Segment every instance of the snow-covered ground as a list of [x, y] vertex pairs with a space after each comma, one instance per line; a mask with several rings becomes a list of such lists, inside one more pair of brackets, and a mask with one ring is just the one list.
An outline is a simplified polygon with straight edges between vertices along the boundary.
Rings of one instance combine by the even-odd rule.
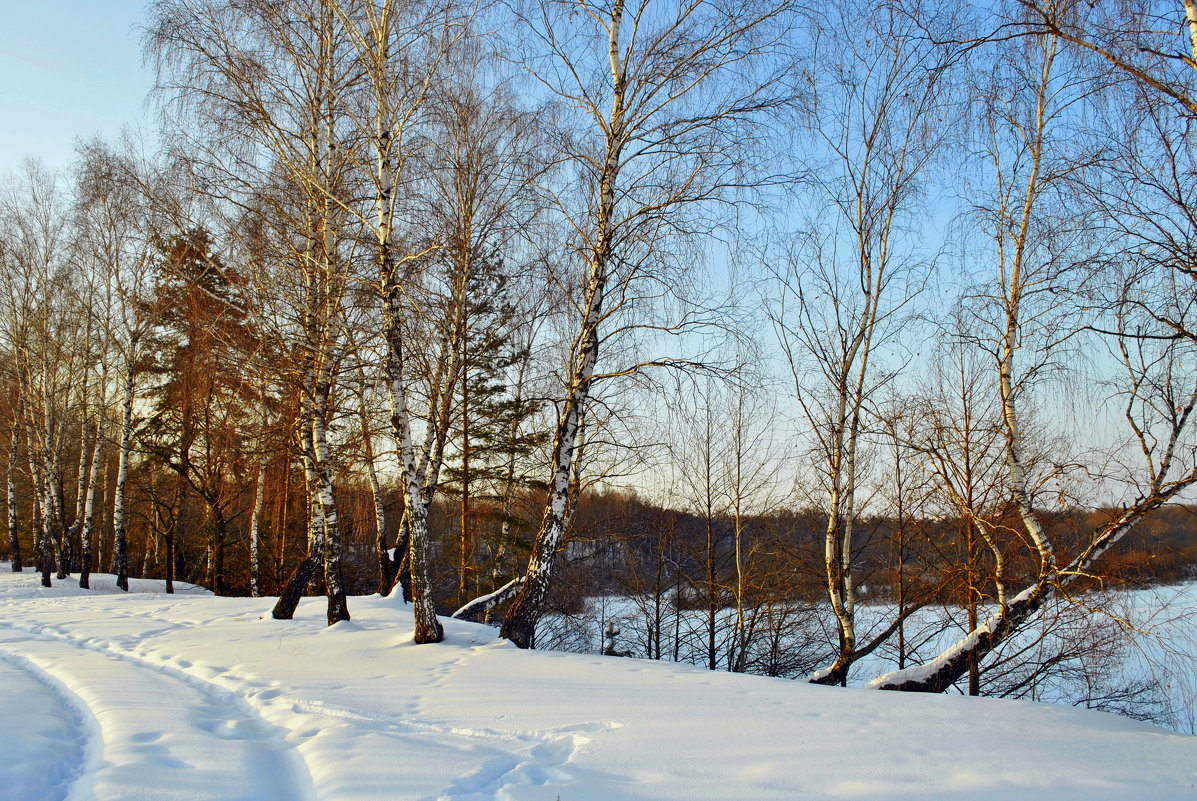
[[90, 800], [325, 801], [518, 799], [552, 801], [836, 799], [1197, 799], [1197, 739], [1108, 714], [1027, 702], [845, 690], [654, 662], [550, 652], [520, 652], [481, 626], [446, 619], [446, 643], [417, 647], [410, 640], [410, 615], [396, 600], [351, 598], [353, 621], [325, 628], [323, 598], [304, 601], [294, 622], [269, 619], [270, 600], [152, 593], [153, 583], [142, 583], [129, 595], [77, 590], [71, 581], [43, 590], [32, 572], [13, 575], [0, 565], [0, 794], [2, 801]]
[[[1197, 581], [1178, 584], [1084, 593], [1069, 601], [1055, 597], [1019, 632], [985, 660], [981, 681], [982, 695], [1005, 696], [1113, 711], [1189, 734], [1197, 734]], [[708, 620], [706, 609], [675, 610], [666, 597], [658, 610], [651, 597], [591, 596], [571, 615], [545, 617], [538, 633], [538, 643], [547, 648], [580, 653], [602, 653], [605, 648], [647, 659], [655, 620], [659, 620], [661, 653], [669, 660], [676, 651], [679, 661], [701, 666], [707, 664]], [[748, 672], [803, 679], [834, 660], [837, 647], [833, 613], [824, 601], [773, 607], [763, 615], [748, 609]], [[965, 636], [966, 611], [957, 607], [928, 606], [914, 613], [904, 624], [906, 665], [923, 665]], [[859, 687], [900, 667], [896, 635], [853, 665], [848, 683]], [[889, 625], [897, 612], [892, 605], [873, 601], [856, 607], [859, 641], [867, 642]], [[735, 608], [721, 608], [716, 615], [718, 664], [727, 669], [736, 616]], [[613, 623], [617, 634], [613, 645], [604, 631]], [[952, 692], [964, 693], [967, 686], [963, 679]], [[995, 609], [981, 608], [982, 621]]]

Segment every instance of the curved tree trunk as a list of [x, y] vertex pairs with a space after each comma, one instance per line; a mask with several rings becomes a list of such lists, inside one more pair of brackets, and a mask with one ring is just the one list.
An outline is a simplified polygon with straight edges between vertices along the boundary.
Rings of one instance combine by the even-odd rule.
[[272, 611], [272, 618], [277, 619], [293, 619], [296, 608], [304, 596], [306, 588], [314, 576], [320, 560], [316, 554], [309, 553], [300, 563], [284, 587]]
[[453, 618], [477, 622], [481, 622], [489, 617], [491, 612], [505, 603], [517, 593], [524, 581], [524, 576], [519, 576], [493, 592], [472, 600], [451, 614]]
[[[272, 611], [272, 617], [276, 619], [292, 619], [298, 604], [323, 564], [322, 546], [323, 532], [323, 521], [318, 499], [311, 498], [307, 504], [309, 511], [308, 538], [308, 553], [295, 570], [284, 586]], [[305, 455], [304, 463], [310, 486], [313, 471], [310, 466], [310, 461]]]
[[565, 407], [555, 436], [553, 473], [550, 496], [518, 595], [507, 613], [500, 634], [522, 648], [534, 648], [536, 627], [545, 608], [557, 554], [563, 541], [576, 442], [598, 349], [598, 340], [593, 331], [590, 341], [582, 354], [581, 385], [577, 385]]
[[929, 663], [889, 673], [874, 679], [869, 686], [874, 689], [925, 692], [942, 692], [966, 675], [972, 662], [979, 662], [1004, 642], [1041, 608], [1044, 602], [1080, 577], [1087, 576], [1094, 563], [1146, 516], [1192, 485], [1197, 484], [1197, 470], [1166, 486], [1157, 486], [1155, 492], [1141, 503], [1125, 510], [1119, 517], [1094, 531], [1088, 546], [1064, 568], [1040, 579], [1017, 595], [968, 635]]
[[602, 321], [610, 264], [614, 254], [613, 234], [615, 223], [616, 192], [627, 128], [626, 109], [627, 73], [623, 58], [621, 27], [624, 1], [615, 0], [605, 27], [612, 95], [609, 119], [604, 122], [605, 140], [604, 160], [599, 170], [592, 245], [589, 255], [588, 276], [564, 405], [554, 438], [550, 494], [519, 593], [506, 615], [500, 634], [522, 648], [534, 648], [536, 627], [545, 608], [557, 554], [564, 540], [571, 480], [575, 470], [576, 446], [585, 415], [600, 348], [599, 327]]

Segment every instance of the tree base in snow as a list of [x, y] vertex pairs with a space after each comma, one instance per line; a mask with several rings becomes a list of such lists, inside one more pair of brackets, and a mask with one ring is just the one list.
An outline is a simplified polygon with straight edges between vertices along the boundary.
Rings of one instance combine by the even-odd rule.
[[272, 610], [272, 618], [282, 620], [292, 620], [299, 602], [302, 598], [305, 590], [315, 572], [317, 565], [316, 559], [310, 553], [297, 567], [294, 573], [281, 593], [279, 598]]

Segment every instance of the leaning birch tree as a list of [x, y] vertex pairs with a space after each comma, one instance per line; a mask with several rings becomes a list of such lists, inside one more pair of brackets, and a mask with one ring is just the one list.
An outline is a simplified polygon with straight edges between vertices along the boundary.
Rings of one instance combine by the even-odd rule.
[[1191, 369], [1192, 343], [1182, 339], [1136, 336], [1149, 317], [1121, 307], [1105, 325], [1110, 349], [1122, 376], [1111, 382], [1124, 425], [1121, 457], [1125, 466], [1116, 471], [1092, 468], [1089, 473], [1122, 489], [1123, 501], [1069, 553], [1053, 536], [1036, 499], [1046, 474], [1029, 459], [1034, 389], [1064, 361], [1064, 346], [1090, 328], [1084, 311], [1060, 300], [1080, 296], [1080, 279], [1094, 268], [1077, 243], [1093, 226], [1068, 205], [1081, 178], [1092, 165], [1091, 159], [1068, 151], [1063, 143], [1083, 141], [1087, 126], [1070, 127], [1072, 110], [1102, 88], [1102, 76], [1082, 73], [1064, 49], [1067, 38], [1049, 30], [1022, 37], [1014, 51], [1000, 54], [986, 113], [989, 158], [995, 190], [993, 203], [979, 210], [992, 238], [993, 288], [979, 298], [991, 311], [988, 340], [977, 338], [992, 358], [1003, 460], [1003, 485], [1016, 514], [1019, 533], [1032, 548], [1036, 573], [1020, 592], [999, 598], [997, 608], [960, 640], [928, 663], [880, 676], [870, 684], [877, 689], [940, 692], [955, 684], [977, 662], [994, 652], [1052, 600], [1092, 573], [1095, 562], [1149, 514], [1197, 482], [1197, 451], [1191, 417], [1197, 401], [1197, 376]]

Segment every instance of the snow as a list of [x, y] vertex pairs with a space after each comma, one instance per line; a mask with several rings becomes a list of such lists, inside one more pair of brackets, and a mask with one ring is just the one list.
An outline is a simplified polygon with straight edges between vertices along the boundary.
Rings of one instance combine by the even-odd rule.
[[350, 598], [354, 620], [326, 628], [323, 599], [305, 599], [292, 622], [270, 619], [271, 599], [224, 599], [199, 593], [164, 595], [147, 582], [128, 595], [80, 590], [69, 580], [44, 590], [31, 572], [14, 575], [0, 568], [0, 686], [2, 690], [0, 796], [5, 801], [175, 800], [410, 801], [692, 801], [824, 799], [1197, 799], [1197, 738], [1097, 712], [1017, 701], [873, 692], [706, 671], [682, 665], [575, 654], [518, 651], [487, 627], [445, 618], [446, 643], [418, 647], [411, 642], [411, 613], [395, 598]]

